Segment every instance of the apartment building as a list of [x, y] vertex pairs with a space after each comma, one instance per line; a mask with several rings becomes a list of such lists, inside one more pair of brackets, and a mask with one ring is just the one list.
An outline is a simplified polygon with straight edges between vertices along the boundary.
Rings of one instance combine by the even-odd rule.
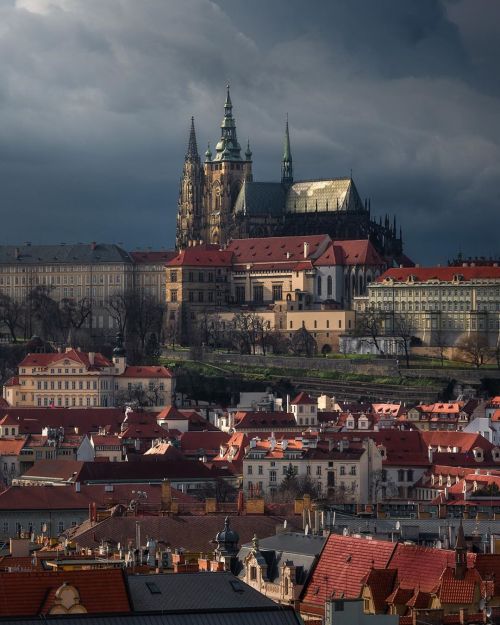
[[272, 434], [266, 440], [254, 436], [246, 448], [243, 463], [243, 488], [249, 496], [257, 494], [272, 495], [277, 493], [283, 480], [292, 473], [299, 478], [310, 478], [318, 489], [319, 494], [336, 503], [372, 503], [375, 499], [374, 476], [382, 471], [382, 457], [373, 440], [368, 438], [356, 441], [321, 441], [308, 437], [282, 438], [278, 439]]

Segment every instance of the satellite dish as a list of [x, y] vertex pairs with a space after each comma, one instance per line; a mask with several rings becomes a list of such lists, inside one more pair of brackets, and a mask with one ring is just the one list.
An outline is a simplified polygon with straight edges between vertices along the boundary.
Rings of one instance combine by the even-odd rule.
[[343, 532], [343, 536], [348, 536], [349, 534], [348, 528], [346, 527], [344, 527]]

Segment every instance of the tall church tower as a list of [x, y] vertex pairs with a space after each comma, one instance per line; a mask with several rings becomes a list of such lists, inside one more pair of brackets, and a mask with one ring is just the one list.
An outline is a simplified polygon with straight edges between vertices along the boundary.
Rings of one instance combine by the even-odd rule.
[[176, 240], [176, 249], [180, 250], [187, 247], [189, 241], [203, 239], [203, 199], [204, 177], [203, 170], [198, 152], [194, 122], [194, 118], [192, 116], [188, 145], [181, 178], [178, 205]]
[[228, 231], [232, 217], [232, 213], [235, 202], [243, 182], [252, 180], [252, 154], [248, 145], [243, 159], [241, 155], [241, 148], [237, 138], [235, 121], [232, 114], [232, 104], [228, 84], [226, 99], [224, 106], [224, 116], [221, 126], [221, 137], [216, 146], [215, 158], [208, 147], [204, 168], [205, 180], [204, 209], [205, 241], [212, 244], [223, 245], [228, 241]]
[[281, 182], [286, 185], [290, 185], [293, 184], [293, 165], [291, 152], [290, 145], [289, 130], [288, 121], [288, 115], [287, 115], [285, 132], [284, 149], [281, 170]]

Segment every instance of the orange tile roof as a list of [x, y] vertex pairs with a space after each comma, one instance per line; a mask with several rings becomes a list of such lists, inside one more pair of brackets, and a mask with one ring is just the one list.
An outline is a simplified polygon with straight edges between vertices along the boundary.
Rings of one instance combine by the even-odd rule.
[[22, 450], [26, 443], [26, 438], [23, 436], [22, 438], [10, 439], [0, 439], [0, 456], [14, 456], [19, 455], [20, 451]]

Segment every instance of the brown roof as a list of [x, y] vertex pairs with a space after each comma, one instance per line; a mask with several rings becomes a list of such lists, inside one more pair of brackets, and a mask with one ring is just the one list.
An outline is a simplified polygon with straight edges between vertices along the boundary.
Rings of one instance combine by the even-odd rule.
[[[183, 547], [187, 550], [202, 553], [208, 553], [213, 551], [214, 547], [213, 541], [216, 535], [224, 527], [224, 514], [205, 516], [110, 517], [97, 524], [90, 525], [86, 524], [72, 533], [71, 539], [82, 547], [95, 547], [105, 538], [126, 544], [129, 539], [134, 540], [136, 535], [136, 522], [140, 523], [142, 536], [146, 536], [162, 540], [174, 547]], [[275, 534], [277, 526], [283, 526], [284, 517], [263, 515], [231, 516], [231, 529], [238, 533], [240, 544], [250, 542], [255, 533], [259, 536], [267, 536]], [[297, 527], [297, 517], [287, 518], [287, 527]]]

